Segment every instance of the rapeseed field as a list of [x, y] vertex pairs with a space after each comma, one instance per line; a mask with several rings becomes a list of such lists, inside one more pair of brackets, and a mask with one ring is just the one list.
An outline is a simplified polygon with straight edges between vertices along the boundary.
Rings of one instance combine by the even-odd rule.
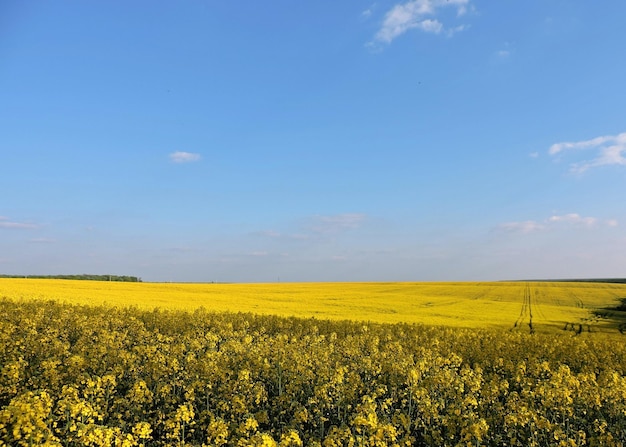
[[620, 298], [626, 297], [626, 284], [560, 282], [481, 282], [383, 283], [285, 283], [261, 284], [138, 283], [57, 280], [51, 279], [0, 279], [0, 297], [15, 299], [32, 299], [55, 300], [63, 303], [88, 305], [131, 306], [146, 310], [155, 308], [192, 311], [201, 307], [214, 312], [249, 312], [257, 314], [338, 320], [346, 319], [387, 323], [417, 323], [455, 327], [500, 327], [534, 331], [552, 331], [573, 324], [573, 330], [604, 330], [616, 321], [598, 316], [595, 311], [605, 317], [611, 317], [602, 309], [615, 307]]
[[626, 339], [617, 306], [626, 294], [626, 285], [591, 283], [502, 282], [492, 283], [374, 283], [166, 284], [22, 279], [0, 279], [0, 446], [239, 447], [563, 446], [592, 445], [622, 447], [626, 442]]
[[62, 304], [54, 301], [0, 299], [0, 446], [203, 447], [332, 447], [601, 446], [622, 447], [626, 441], [626, 345], [623, 335], [584, 334], [567, 331], [548, 334], [493, 328], [470, 328], [308, 319], [244, 313], [215, 313], [200, 309], [194, 311], [150, 310]]

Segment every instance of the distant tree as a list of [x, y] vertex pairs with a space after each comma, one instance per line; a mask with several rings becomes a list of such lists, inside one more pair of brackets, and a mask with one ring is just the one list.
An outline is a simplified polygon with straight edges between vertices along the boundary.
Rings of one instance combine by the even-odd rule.
[[121, 275], [97, 275], [91, 274], [69, 275], [14, 275], [0, 274], [0, 278], [18, 278], [41, 279], [55, 279], [78, 280], [105, 281], [128, 282], [142, 282], [141, 278], [135, 276]]

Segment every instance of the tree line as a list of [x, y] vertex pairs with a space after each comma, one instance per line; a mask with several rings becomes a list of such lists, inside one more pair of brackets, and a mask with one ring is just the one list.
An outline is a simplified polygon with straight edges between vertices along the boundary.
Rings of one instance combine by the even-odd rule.
[[129, 282], [142, 282], [142, 279], [136, 276], [120, 275], [102, 275], [88, 274], [66, 275], [16, 275], [0, 274], [0, 278], [16, 278], [39, 279], [53, 279], [76, 280], [106, 281]]

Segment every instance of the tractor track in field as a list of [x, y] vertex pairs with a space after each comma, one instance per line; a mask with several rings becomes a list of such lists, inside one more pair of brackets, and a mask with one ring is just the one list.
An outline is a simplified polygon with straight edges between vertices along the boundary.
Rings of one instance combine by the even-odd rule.
[[582, 308], [586, 307], [584, 302], [577, 294], [573, 293], [571, 294], [574, 299], [576, 303], [577, 307]]
[[534, 293], [534, 299], [533, 306], [534, 304], [534, 309], [539, 318], [545, 321], [546, 319], [545, 315], [542, 308], [541, 303], [544, 301], [541, 299], [542, 295], [539, 290], [540, 289], [535, 288], [533, 289]]
[[519, 328], [528, 318], [528, 325], [530, 333], [534, 333], [533, 322], [533, 312], [531, 291], [530, 287], [527, 283], [524, 291], [524, 295], [522, 303], [522, 307], [519, 315], [517, 319], [514, 324], [513, 328]]
[[[578, 335], [582, 333], [586, 326], [587, 332], [592, 332], [592, 328], [599, 320], [598, 315], [588, 318], [582, 318], [577, 322], [566, 322], [566, 323], [563, 329], [568, 331], [568, 329]], [[568, 296], [577, 307], [582, 309], [586, 307], [584, 302], [575, 292], [569, 291]]]

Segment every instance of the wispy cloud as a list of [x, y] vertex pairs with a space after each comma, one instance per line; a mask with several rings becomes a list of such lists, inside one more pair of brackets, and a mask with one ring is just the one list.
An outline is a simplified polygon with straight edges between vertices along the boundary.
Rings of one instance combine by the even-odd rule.
[[249, 255], [253, 257], [266, 257], [270, 254], [266, 251], [254, 251], [249, 253]]
[[56, 241], [56, 239], [48, 238], [34, 238], [29, 240], [30, 243], [43, 244], [48, 244], [55, 243]]
[[191, 253], [198, 253], [202, 251], [200, 248], [185, 246], [173, 246], [175, 247], [170, 247], [163, 250], [167, 252], [172, 253], [184, 254]]
[[611, 135], [601, 136], [588, 140], [573, 142], [563, 142], [554, 144], [550, 147], [548, 152], [552, 157], [567, 151], [592, 151], [595, 155], [588, 159], [583, 161], [570, 164], [570, 170], [575, 173], [581, 173], [591, 168], [596, 167], [610, 165], [626, 165], [626, 132], [616, 135]]
[[169, 154], [170, 161], [174, 163], [187, 163], [199, 161], [201, 158], [200, 154], [196, 153], [177, 151]]
[[313, 217], [309, 229], [315, 233], [322, 234], [336, 233], [342, 231], [359, 227], [366, 219], [366, 215], [358, 213], [346, 213], [342, 214], [325, 216], [318, 215]]
[[282, 236], [280, 232], [273, 230], [262, 230], [254, 233], [256, 235], [271, 238], [279, 238]]
[[532, 220], [516, 222], [508, 222], [500, 224], [495, 228], [496, 231], [526, 234], [541, 231], [565, 227], [569, 227], [590, 228], [599, 226], [618, 227], [618, 221], [614, 219], [603, 220], [593, 217], [584, 217], [576, 213], [570, 213], [562, 215], [553, 215], [542, 221], [536, 221]]
[[0, 229], [34, 229], [39, 228], [39, 225], [33, 223], [27, 222], [20, 222], [12, 221], [8, 218], [0, 215]]
[[381, 27], [375, 35], [374, 41], [369, 44], [379, 43], [388, 44], [401, 35], [412, 29], [416, 29], [426, 33], [439, 34], [444, 32], [449, 35], [465, 29], [464, 25], [453, 27], [446, 27], [440, 19], [442, 12], [445, 8], [455, 8], [457, 17], [465, 14], [470, 4], [470, 0], [409, 0], [408, 2], [397, 4], [390, 10], [386, 13]]
[[555, 215], [551, 216], [548, 220], [549, 223], [563, 223], [589, 227], [596, 225], [600, 221], [596, 218], [592, 217], [583, 217], [576, 213], [569, 213], [571, 214], [559, 215]]
[[298, 228], [293, 231], [262, 230], [251, 233], [257, 236], [271, 239], [294, 240], [304, 241], [309, 240], [316, 240], [323, 237], [335, 235], [340, 233], [358, 228], [367, 220], [367, 215], [360, 213], [344, 213], [333, 215], [316, 215], [308, 217], [298, 223]]
[[545, 229], [545, 225], [542, 224], [535, 221], [529, 220], [531, 221], [513, 222], [509, 222], [503, 223], [497, 226], [496, 230], [507, 232], [517, 233], [521, 233], [525, 234]]
[[366, 19], [370, 17], [373, 13], [374, 9], [376, 5], [374, 4], [372, 5], [363, 11], [361, 13], [361, 17]]
[[494, 53], [495, 59], [501, 61], [508, 59], [513, 55], [514, 51], [514, 45], [510, 42], [507, 41], [502, 44], [500, 48]]

